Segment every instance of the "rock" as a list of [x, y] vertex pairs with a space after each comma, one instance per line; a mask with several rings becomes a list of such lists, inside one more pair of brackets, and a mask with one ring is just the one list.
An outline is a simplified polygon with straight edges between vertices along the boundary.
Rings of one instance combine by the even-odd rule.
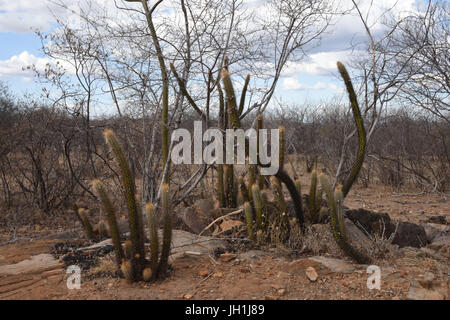
[[321, 256], [315, 256], [307, 259], [311, 260], [320, 263], [320, 264], [333, 272], [338, 273], [352, 273], [355, 269], [355, 267], [350, 263], [343, 260], [332, 258]]
[[285, 295], [286, 291], [286, 289], [282, 288], [280, 289], [278, 289], [277, 292], [279, 296], [281, 296]]
[[26, 260], [24, 260], [18, 263], [0, 266], [0, 276], [5, 275], [17, 275], [23, 273], [32, 274], [36, 274], [51, 270], [59, 269], [62, 268], [62, 264], [50, 254], [38, 254], [40, 255], [35, 255]]
[[206, 277], [210, 274], [209, 270], [205, 269], [201, 269], [203, 270], [199, 270], [198, 274], [200, 274], [198, 275], [204, 278]]
[[212, 216], [210, 212], [215, 209], [215, 201], [210, 199], [198, 199], [193, 205], [193, 207], [199, 217], [205, 219], [211, 218], [211, 216]]
[[427, 246], [429, 248], [443, 253], [447, 255], [449, 255], [450, 249], [450, 235], [446, 235], [448, 234], [440, 236], [439, 236], [435, 238], [434, 239], [432, 243]]
[[244, 224], [242, 221], [238, 220], [226, 220], [222, 222], [220, 226], [221, 230], [225, 232], [226, 231], [232, 230], [233, 228]]
[[418, 282], [413, 282], [409, 289], [407, 296], [407, 299], [412, 300], [445, 300], [448, 296], [448, 289], [449, 289], [447, 284], [431, 280], [426, 282], [426, 287], [424, 287]]
[[[172, 230], [172, 244], [171, 255], [169, 258], [171, 261], [177, 258], [182, 257], [190, 253], [196, 253], [196, 255], [212, 254], [217, 248], [225, 249], [227, 244], [225, 240], [217, 238], [196, 235], [186, 231], [174, 229], [176, 230]], [[113, 245], [111, 239], [108, 239], [88, 247], [77, 249], [80, 250], [87, 251]], [[158, 231], [160, 242], [162, 238], [162, 230]], [[148, 229], [144, 230], [148, 235]]]
[[400, 247], [404, 247], [409, 246], [418, 248], [424, 246], [428, 243], [427, 236], [424, 227], [410, 222], [399, 222], [397, 230], [396, 229], [396, 223], [391, 220], [388, 214], [384, 213], [377, 213], [362, 209], [356, 210], [348, 210], [345, 214], [357, 227], [364, 230], [372, 235], [374, 234], [383, 235], [385, 239], [389, 238], [395, 230], [396, 232], [395, 236], [392, 241], [392, 244], [396, 244]]
[[[343, 252], [339, 247], [336, 242], [331, 231], [330, 225], [326, 224], [315, 224], [308, 227], [304, 239], [303, 238], [304, 251], [309, 251], [316, 255], [329, 254], [335, 256], [342, 256]], [[373, 251], [372, 249], [374, 245], [371, 240], [367, 237], [365, 233], [355, 226], [355, 224], [349, 219], [344, 219], [348, 236], [353, 246], [367, 254]]]
[[412, 223], [406, 222], [400, 222], [398, 226], [397, 231], [393, 240], [392, 243], [400, 246], [398, 247], [403, 247], [407, 246], [420, 248], [420, 247], [424, 246], [428, 243], [427, 238], [424, 227]]
[[192, 208], [191, 207], [187, 207], [182, 210], [180, 217], [181, 219], [187, 227], [193, 232], [197, 234], [201, 232], [207, 225], [207, 220], [199, 216], [197, 212]]
[[314, 282], [318, 279], [318, 275], [316, 271], [313, 267], [309, 267], [307, 268], [305, 273], [309, 280], [313, 282]]
[[[358, 209], [356, 210], [349, 210], [345, 212], [346, 217], [350, 219], [358, 228], [364, 229], [367, 233], [372, 234], [382, 231], [385, 225], [386, 229], [391, 228], [391, 220], [388, 214], [384, 213], [378, 213], [363, 209]], [[393, 230], [385, 230], [389, 232], [390, 235], [393, 231]]]
[[228, 262], [236, 258], [236, 254], [230, 253], [224, 253], [220, 255], [220, 257], [221, 261], [226, 262]]
[[432, 223], [438, 224], [445, 225], [447, 224], [447, 220], [445, 216], [443, 215], [436, 215], [428, 218], [427, 222]]
[[265, 252], [261, 250], [250, 250], [248, 251], [239, 253], [239, 259], [245, 261], [250, 261], [265, 257], [268, 255], [267, 252]]

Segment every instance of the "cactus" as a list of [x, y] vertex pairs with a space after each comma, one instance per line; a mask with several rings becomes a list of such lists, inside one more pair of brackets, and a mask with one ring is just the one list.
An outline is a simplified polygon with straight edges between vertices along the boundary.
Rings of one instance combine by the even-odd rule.
[[344, 222], [343, 205], [344, 198], [343, 195], [342, 188], [340, 185], [335, 191], [334, 196], [336, 203], [336, 217], [340, 230], [341, 234], [346, 238], [345, 220]]
[[131, 259], [132, 255], [132, 244], [130, 240], [126, 240], [124, 243], [125, 253], [125, 257], [127, 260]]
[[104, 221], [100, 221], [98, 225], [98, 226], [99, 237], [102, 239], [108, 237], [108, 232], [105, 224]]
[[249, 202], [245, 202], [244, 204], [244, 208], [247, 225], [248, 232], [250, 240], [254, 241], [253, 224], [253, 219], [252, 208]]
[[243, 177], [239, 177], [239, 183], [238, 181], [240, 188], [240, 193], [244, 202], [249, 202], [250, 200], [249, 191], [246, 185]]
[[279, 126], [279, 167], [282, 168], [283, 168], [285, 160], [285, 149], [286, 145], [285, 134], [285, 127], [283, 126]]
[[152, 278], [153, 274], [151, 269], [149, 268], [145, 268], [143, 271], [143, 279], [145, 282], [149, 282]]
[[130, 261], [126, 260], [124, 260], [121, 265], [121, 270], [125, 278], [126, 279], [130, 282], [133, 282], [135, 279], [132, 263]]
[[[338, 218], [337, 214], [340, 209], [341, 211], [343, 207], [339, 208], [342, 204], [339, 199], [339, 204], [336, 200], [334, 196], [330, 186], [324, 174], [320, 174], [319, 178], [322, 186], [327, 196], [328, 203], [330, 216], [331, 226], [334, 238], [336, 242], [343, 251], [357, 262], [363, 264], [370, 263], [370, 258], [361, 252], [360, 252], [350, 244], [345, 233], [345, 229], [343, 226], [344, 223], [343, 218]], [[343, 194], [341, 191], [342, 195], [338, 196], [343, 198]]]
[[245, 80], [245, 81], [241, 95], [240, 100], [240, 102], [238, 110], [238, 114], [239, 116], [242, 115], [245, 103], [246, 92], [247, 92], [248, 87], [250, 79], [250, 75], [248, 74]]
[[309, 215], [310, 221], [312, 224], [317, 223], [320, 221], [319, 215], [320, 215], [321, 206], [323, 194], [322, 196], [322, 189], [318, 187], [317, 171], [315, 168], [312, 172], [311, 177], [311, 182], [309, 198]]
[[295, 186], [298, 193], [299, 195], [303, 194], [301, 192], [301, 183], [300, 179], [296, 179], [295, 182]]
[[153, 276], [157, 274], [158, 263], [159, 249], [159, 243], [155, 215], [155, 206], [151, 203], [147, 203], [145, 209], [148, 222], [150, 243], [151, 252], [150, 261], [150, 265]]
[[301, 198], [301, 194], [297, 190], [297, 186], [287, 173], [281, 168], [280, 168], [275, 176], [284, 184], [285, 184], [287, 188], [292, 199], [296, 216], [297, 223], [298, 223], [300, 228], [304, 230], [304, 215], [302, 202]]
[[261, 230], [263, 225], [262, 216], [263, 216], [262, 211], [262, 204], [261, 193], [258, 185], [254, 184], [252, 187], [253, 200], [255, 208], [256, 214], [256, 221], [257, 227], [260, 231]]
[[115, 211], [113, 206], [101, 183], [97, 178], [93, 182], [93, 187], [97, 192], [100, 199], [102, 200], [105, 211], [107, 215], [107, 219], [111, 236], [115, 250], [116, 262], [119, 269], [124, 256], [121, 244], [120, 235], [117, 223]]
[[280, 210], [280, 214], [286, 212], [286, 204], [283, 193], [282, 188], [282, 186], [280, 182], [277, 178], [273, 177], [270, 178], [271, 182], [272, 188], [274, 191], [275, 198], [278, 209]]
[[133, 247], [132, 250], [132, 257], [133, 273], [137, 281], [141, 278], [145, 260], [145, 253], [143, 228], [143, 224], [141, 212], [136, 200], [136, 192], [135, 183], [127, 160], [120, 144], [116, 136], [112, 130], [106, 129], [104, 133], [105, 138], [111, 149], [120, 168], [122, 182], [125, 192], [125, 196], [127, 204], [129, 218], [130, 236]]
[[83, 224], [84, 229], [87, 237], [88, 239], [92, 239], [96, 238], [94, 236], [93, 229], [88, 217], [85, 209], [81, 208], [78, 209], [78, 214]]
[[171, 218], [170, 213], [170, 190], [168, 184], [163, 184], [161, 191], [161, 197], [163, 216], [164, 221], [163, 228], [163, 239], [162, 244], [161, 255], [159, 265], [157, 271], [157, 277], [164, 277], [166, 273], [168, 265], [168, 259], [170, 254], [172, 234]]
[[235, 188], [234, 178], [233, 167], [232, 165], [225, 165], [224, 167], [225, 179], [226, 183], [225, 184], [226, 188], [225, 192], [226, 196], [226, 203], [228, 208], [234, 208], [236, 207]]
[[229, 128], [236, 129], [241, 128], [241, 125], [237, 108], [236, 98], [229, 71], [224, 69], [221, 74], [224, 87], [226, 95], [226, 99], [228, 119], [228, 124]]
[[351, 105], [354, 120], [357, 130], [359, 141], [359, 146], [357, 154], [356, 159], [348, 176], [344, 183], [342, 189], [343, 197], [346, 197], [358, 175], [363, 163], [365, 156], [366, 138], [366, 134], [363, 121], [357, 99], [350, 77], [345, 67], [341, 62], [337, 62], [337, 66], [341, 76], [345, 83]]

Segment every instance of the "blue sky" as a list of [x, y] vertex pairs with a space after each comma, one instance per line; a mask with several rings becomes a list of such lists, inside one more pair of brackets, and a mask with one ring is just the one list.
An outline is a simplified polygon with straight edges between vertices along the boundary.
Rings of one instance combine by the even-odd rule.
[[[55, 22], [54, 15], [66, 14], [46, 0], [0, 0], [0, 81], [7, 82], [11, 90], [18, 94], [29, 92], [40, 93], [40, 85], [36, 83], [30, 71], [22, 71], [23, 67], [32, 64], [42, 67], [50, 60], [40, 52], [41, 43], [39, 37], [32, 31], [37, 29], [44, 32], [50, 32]], [[342, 85], [335, 75], [335, 64], [337, 60], [345, 61], [351, 57], [350, 46], [352, 42], [364, 41], [365, 37], [363, 26], [357, 16], [346, 16], [335, 21], [333, 26], [324, 37], [321, 45], [313, 50], [308, 59], [299, 63], [289, 66], [285, 71], [276, 91], [276, 96], [286, 102], [302, 103], [306, 101], [314, 101], [319, 102], [342, 93]], [[377, 19], [383, 9], [397, 2], [396, 11], [403, 11], [414, 10], [414, 0], [375, 0], [376, 5], [372, 6], [370, 14], [375, 32], [377, 31]], [[367, 12], [370, 0], [360, 0], [361, 8]], [[113, 1], [103, 0], [91, 0], [102, 5], [114, 5]], [[350, 0], [343, 0], [343, 5], [351, 5]], [[247, 0], [256, 3], [262, 0]]]

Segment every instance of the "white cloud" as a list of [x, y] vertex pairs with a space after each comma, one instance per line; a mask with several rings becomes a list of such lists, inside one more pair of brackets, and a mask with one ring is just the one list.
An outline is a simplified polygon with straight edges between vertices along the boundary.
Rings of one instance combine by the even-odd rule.
[[34, 65], [38, 71], [43, 71], [47, 64], [51, 62], [51, 60], [47, 58], [40, 58], [35, 56], [27, 51], [23, 51], [21, 54], [13, 56], [6, 60], [0, 60], [0, 77], [15, 76], [22, 76], [26, 77], [32, 75], [32, 71], [30, 67]]
[[285, 90], [319, 90], [327, 88], [327, 86], [325, 83], [321, 82], [320, 81], [313, 85], [312, 86], [307, 84], [301, 83], [299, 81], [297, 77], [288, 77], [283, 79], [283, 84], [282, 89]]
[[312, 75], [328, 75], [331, 73], [336, 72], [337, 68], [336, 65], [337, 61], [345, 62], [348, 61], [352, 54], [356, 53], [349, 50], [345, 51], [341, 51], [321, 52], [313, 54], [304, 61], [300, 62], [294, 62], [288, 63], [281, 76], [292, 76], [297, 75], [301, 73], [306, 73]]

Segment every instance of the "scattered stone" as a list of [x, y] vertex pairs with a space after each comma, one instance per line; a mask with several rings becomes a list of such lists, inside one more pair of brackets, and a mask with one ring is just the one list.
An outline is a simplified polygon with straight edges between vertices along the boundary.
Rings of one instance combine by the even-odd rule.
[[428, 218], [427, 222], [438, 224], [445, 225], [447, 224], [447, 220], [445, 216], [443, 215], [436, 215]]
[[261, 250], [250, 250], [245, 252], [239, 253], [239, 259], [245, 261], [249, 261], [254, 260], [267, 256], [267, 252], [265, 252]]
[[207, 277], [210, 273], [209, 270], [205, 269], [203, 269], [198, 272], [199, 276], [203, 277], [203, 278]]
[[243, 273], [250, 273], [251, 272], [250, 268], [246, 267], [244, 267], [239, 270]]
[[333, 272], [338, 273], [352, 273], [355, 269], [355, 267], [350, 263], [343, 260], [332, 258], [321, 256], [315, 256], [307, 259], [311, 260], [320, 263], [320, 264]]
[[282, 288], [280, 289], [278, 289], [277, 293], [279, 293], [277, 294], [281, 296], [285, 295], [286, 291], [286, 289]]
[[313, 267], [309, 267], [307, 268], [305, 273], [309, 280], [313, 282], [314, 282], [318, 279], [318, 275], [316, 271]]
[[424, 287], [418, 282], [414, 282], [410, 287], [407, 295], [407, 299], [412, 300], [444, 300], [448, 294], [448, 290], [447, 286], [442, 284], [438, 282], [431, 281], [426, 283], [426, 287]]
[[237, 256], [236, 254], [230, 253], [224, 253], [220, 255], [220, 257], [221, 261], [226, 262], [228, 262], [236, 258]]
[[213, 276], [215, 278], [222, 278], [223, 277], [223, 273], [221, 272], [216, 272], [218, 273], [214, 273]]
[[236, 220], [226, 220], [222, 222], [220, 226], [221, 230], [224, 232], [231, 230], [235, 227], [240, 226], [244, 224], [242, 221]]
[[279, 296], [266, 295], [265, 298], [265, 300], [279, 300]]
[[187, 300], [188, 300], [192, 298], [194, 296], [191, 294], [186, 294], [182, 297]]

